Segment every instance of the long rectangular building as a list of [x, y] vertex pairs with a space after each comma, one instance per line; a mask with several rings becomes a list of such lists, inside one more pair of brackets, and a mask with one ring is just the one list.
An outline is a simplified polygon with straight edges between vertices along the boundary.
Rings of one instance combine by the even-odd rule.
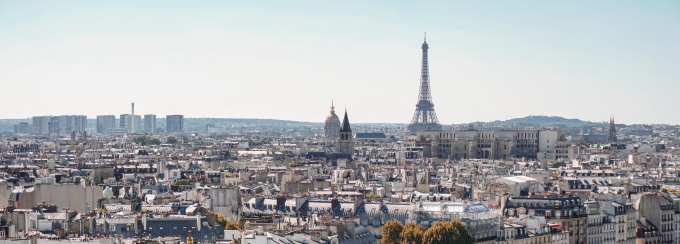
[[84, 115], [63, 115], [61, 116], [36, 116], [32, 117], [32, 128], [33, 134], [39, 135], [56, 134], [69, 134], [73, 131], [80, 132], [87, 130], [87, 117]]
[[469, 129], [471, 130], [434, 130], [418, 132], [415, 136], [409, 136], [409, 142], [414, 146], [423, 147], [426, 153], [425, 157], [443, 158], [447, 158], [455, 160], [476, 158], [491, 159], [523, 158], [532, 159], [549, 159], [568, 158], [571, 148], [571, 143], [565, 140], [563, 132], [554, 130], [509, 130], [487, 131]]

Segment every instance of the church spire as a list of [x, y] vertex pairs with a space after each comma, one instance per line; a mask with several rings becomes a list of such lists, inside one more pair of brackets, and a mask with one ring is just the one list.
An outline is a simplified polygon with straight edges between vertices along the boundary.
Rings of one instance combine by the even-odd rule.
[[341, 128], [340, 132], [352, 132], [348, 118], [347, 111], [345, 110], [344, 116], [342, 124], [342, 128]]
[[341, 128], [339, 132], [340, 137], [337, 141], [337, 152], [346, 153], [352, 155], [354, 151], [353, 135], [348, 117], [347, 110], [345, 109], [344, 117], [343, 119]]
[[611, 116], [610, 118], [608, 136], [608, 140], [611, 144], [611, 142], [616, 142], [617, 140], [616, 130], [615, 125], [614, 116]]

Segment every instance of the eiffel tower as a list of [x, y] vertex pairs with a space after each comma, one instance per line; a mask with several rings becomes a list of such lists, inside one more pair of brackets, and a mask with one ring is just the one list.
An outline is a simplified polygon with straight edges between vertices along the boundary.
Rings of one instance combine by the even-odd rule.
[[410, 133], [415, 133], [424, 130], [441, 130], [442, 128], [438, 121], [434, 108], [430, 92], [430, 86], [428, 62], [428, 51], [429, 47], [425, 39], [422, 45], [422, 58], [421, 75], [419, 97], [413, 117], [408, 129]]

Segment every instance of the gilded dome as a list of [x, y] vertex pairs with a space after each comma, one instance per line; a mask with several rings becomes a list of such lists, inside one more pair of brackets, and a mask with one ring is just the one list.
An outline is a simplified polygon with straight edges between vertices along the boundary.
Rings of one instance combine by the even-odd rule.
[[324, 127], [325, 136], [332, 139], [335, 139], [339, 137], [339, 132], [341, 128], [341, 123], [339, 117], [335, 114], [334, 105], [332, 104], [330, 112], [330, 114], [326, 116]]

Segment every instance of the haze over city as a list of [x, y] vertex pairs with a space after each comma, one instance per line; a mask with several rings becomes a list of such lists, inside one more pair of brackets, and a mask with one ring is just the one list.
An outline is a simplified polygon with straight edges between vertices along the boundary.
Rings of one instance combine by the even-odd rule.
[[322, 121], [334, 99], [338, 112], [347, 107], [353, 122], [409, 123], [417, 100], [423, 35], [427, 32], [432, 95], [439, 121], [444, 124], [499, 120], [542, 114], [602, 122], [615, 115], [618, 123], [659, 123], [680, 124], [680, 114], [674, 109], [680, 74], [680, 1], [518, 2], [489, 1], [451, 2], [333, 2], [301, 1], [291, 2], [263, 1], [232, 2], [132, 1], [101, 2], [85, 1], [0, 1], [0, 78], [4, 101], [0, 118], [26, 118], [37, 115], [82, 114], [92, 118], [99, 114], [119, 114], [128, 112], [130, 103], [135, 101], [139, 114], [182, 114], [187, 117], [270, 118], [303, 121]]
[[675, 107], [680, 89], [680, 1], [495, 1], [184, 1], [71, 1], [0, 1], [0, 152], [0, 244], [129, 243], [168, 244], [388, 244], [405, 243], [432, 244], [593, 244], [680, 243], [680, 115]]

